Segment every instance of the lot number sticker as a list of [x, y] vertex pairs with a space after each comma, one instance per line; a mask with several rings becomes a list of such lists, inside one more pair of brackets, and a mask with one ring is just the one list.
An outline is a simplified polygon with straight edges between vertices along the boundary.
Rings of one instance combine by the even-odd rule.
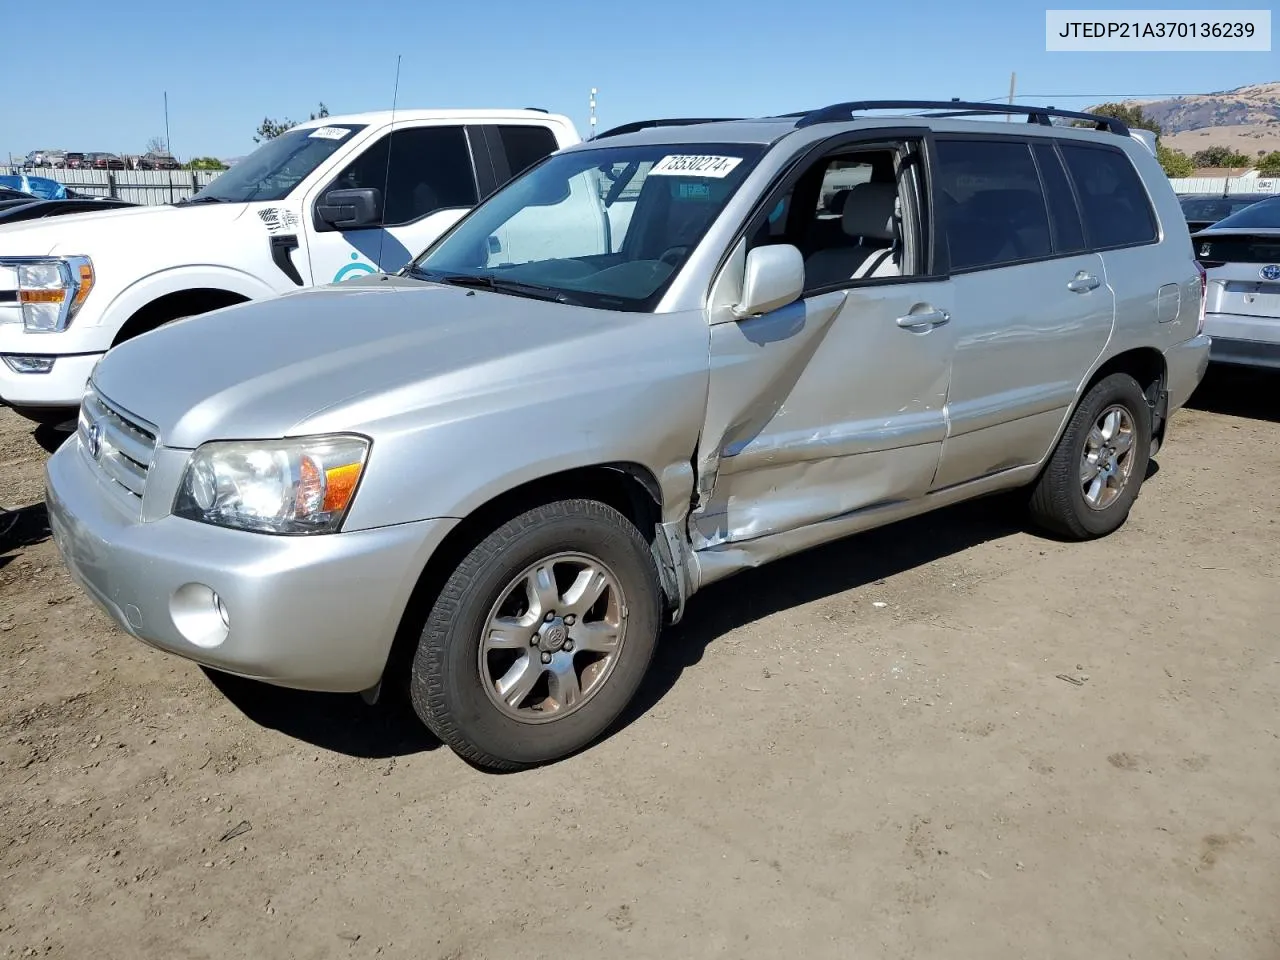
[[333, 140], [340, 140], [346, 137], [351, 131], [341, 127], [324, 126], [316, 129], [310, 133], [309, 138], [315, 138]]
[[649, 172], [648, 176], [690, 176], [712, 178], [724, 178], [741, 163], [742, 158], [738, 157], [699, 155], [669, 155], [664, 157], [653, 166]]

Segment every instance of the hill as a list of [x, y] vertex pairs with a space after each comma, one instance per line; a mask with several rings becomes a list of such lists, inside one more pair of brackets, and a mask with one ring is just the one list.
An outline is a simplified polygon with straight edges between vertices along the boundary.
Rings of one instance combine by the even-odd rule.
[[1126, 105], [1139, 107], [1163, 128], [1162, 142], [1168, 147], [1192, 154], [1213, 146], [1225, 147], [1250, 157], [1280, 150], [1280, 81], [1243, 86], [1233, 90], [1152, 101], [1126, 101]]

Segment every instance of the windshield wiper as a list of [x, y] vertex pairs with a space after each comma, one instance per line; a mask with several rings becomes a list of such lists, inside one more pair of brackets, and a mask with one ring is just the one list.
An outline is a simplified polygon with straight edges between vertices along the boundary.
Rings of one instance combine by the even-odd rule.
[[580, 305], [580, 303], [563, 292], [555, 288], [485, 275], [459, 274], [434, 274], [410, 266], [409, 272], [412, 276], [433, 282], [462, 287], [482, 289], [534, 299], [538, 299], [570, 305]]
[[196, 197], [188, 198], [177, 203], [174, 205], [187, 205], [207, 203], [217, 203], [230, 202], [224, 198], [212, 196]]

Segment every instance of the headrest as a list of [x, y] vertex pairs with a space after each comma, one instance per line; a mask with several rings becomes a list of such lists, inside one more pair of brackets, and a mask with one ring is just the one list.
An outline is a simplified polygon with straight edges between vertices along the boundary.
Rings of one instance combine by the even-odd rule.
[[832, 194], [828, 202], [827, 207], [830, 212], [837, 214], [842, 214], [850, 193], [850, 189], [842, 189]]
[[897, 188], [893, 183], [865, 182], [852, 187], [845, 201], [842, 216], [842, 229], [847, 236], [886, 240], [895, 240], [894, 216], [896, 211]]

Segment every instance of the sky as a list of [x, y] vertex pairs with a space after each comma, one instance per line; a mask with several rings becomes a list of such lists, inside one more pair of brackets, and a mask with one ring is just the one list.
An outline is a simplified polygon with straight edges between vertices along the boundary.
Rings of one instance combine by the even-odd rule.
[[[304, 120], [322, 100], [334, 115], [391, 107], [398, 54], [402, 57], [398, 99], [400, 107], [541, 107], [570, 116], [586, 136], [590, 88], [598, 88], [599, 129], [647, 117], [768, 115], [866, 98], [991, 99], [1007, 96], [1011, 72], [1016, 72], [1019, 101], [1077, 108], [1105, 100], [1215, 91], [1280, 79], [1280, 53], [1046, 53], [1044, 5], [1002, 0], [943, 2], [939, 0], [651, 0], [630, 4], [568, 0], [395, 0], [229, 0], [181, 5], [168, 0], [62, 0], [56, 5], [57, 43], [6, 43], [4, 59], [9, 91], [0, 100], [0, 158], [42, 148], [141, 154], [150, 138], [165, 135], [164, 97], [167, 91], [171, 150], [179, 156], [239, 157], [254, 149], [253, 132], [264, 117]], [[1251, 5], [1164, 2], [1161, 9], [1242, 8]], [[1095, 0], [1090, 9], [1116, 8]]]

